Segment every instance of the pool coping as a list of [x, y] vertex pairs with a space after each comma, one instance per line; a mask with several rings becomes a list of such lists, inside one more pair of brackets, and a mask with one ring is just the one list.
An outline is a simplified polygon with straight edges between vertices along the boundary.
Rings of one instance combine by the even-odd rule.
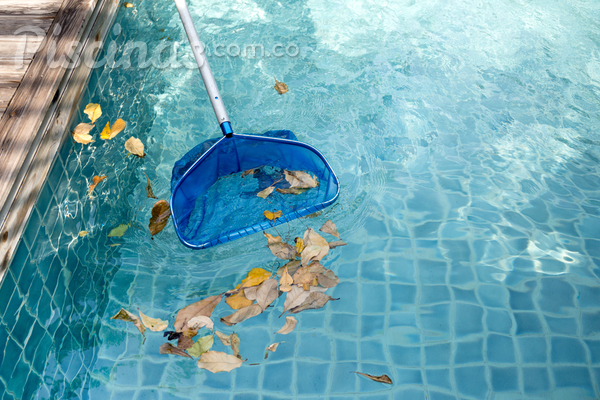
[[4, 169], [0, 183], [0, 282], [2, 281], [20, 240], [32, 210], [62, 143], [70, 136], [68, 129], [72, 116], [77, 113], [78, 102], [87, 84], [92, 68], [84, 62], [74, 62], [75, 68], [47, 68], [46, 61], [50, 53], [55, 51], [54, 59], [69, 54], [73, 40], [79, 43], [70, 60], [94, 59], [100, 49], [116, 15], [120, 0], [64, 0], [58, 13], [48, 32], [52, 32], [56, 26], [66, 27], [57, 37], [47, 34], [0, 123], [0, 164]]

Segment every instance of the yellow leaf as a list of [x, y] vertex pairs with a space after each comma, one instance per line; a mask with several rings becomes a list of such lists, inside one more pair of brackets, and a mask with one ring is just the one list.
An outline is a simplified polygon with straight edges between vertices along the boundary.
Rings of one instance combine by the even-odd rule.
[[142, 322], [144, 326], [152, 331], [162, 331], [168, 327], [168, 321], [157, 319], [159, 318], [153, 318], [149, 317], [144, 314], [138, 309], [139, 314]]
[[102, 181], [106, 179], [106, 176], [94, 176], [93, 178], [93, 182], [89, 187], [89, 197], [91, 198], [92, 193], [96, 186]]
[[120, 224], [120, 225], [114, 228], [109, 232], [108, 237], [122, 237], [125, 233], [129, 227], [129, 225], [125, 224]]
[[101, 108], [99, 104], [89, 103], [84, 110], [84, 113], [87, 114], [93, 124], [102, 114]]
[[159, 200], [159, 201], [155, 203], [152, 209], [152, 216], [149, 222], [149, 227], [152, 237], [162, 231], [168, 222], [169, 218], [171, 214], [171, 210], [169, 205], [167, 201], [163, 200]]
[[133, 6], [133, 4], [128, 2], [124, 2], [124, 7], [127, 8], [132, 8]]
[[110, 127], [109, 122], [107, 122], [105, 127], [102, 131], [100, 135], [101, 139], [106, 140], [110, 138], [111, 131]]
[[131, 153], [141, 158], [145, 156], [143, 143], [138, 139], [133, 137], [130, 137], [125, 143], [125, 149]]
[[302, 238], [296, 237], [295, 240], [295, 246], [298, 254], [301, 254], [305, 246]]
[[80, 123], [76, 127], [73, 133], [73, 138], [77, 143], [88, 144], [94, 141], [89, 133], [92, 128], [95, 128], [93, 124]]
[[265, 210], [263, 214], [267, 219], [271, 220], [279, 218], [282, 216], [282, 211], [277, 211], [271, 212], [273, 211]]
[[249, 306], [255, 302], [253, 300], [249, 300], [245, 297], [244, 292], [243, 290], [237, 293], [232, 295], [229, 297], [225, 299], [225, 301], [232, 309], [236, 310]]
[[142, 335], [146, 334], [145, 333], [145, 329], [146, 329], [142, 324], [139, 318], [132, 313], [122, 308], [121, 308], [119, 312], [110, 319], [114, 319], [121, 320], [128, 322], [133, 322]]
[[117, 119], [111, 128], [111, 133], [109, 139], [111, 139], [115, 137], [115, 136], [126, 128], [126, 123], [125, 121], [121, 119]]
[[89, 232], [84, 230], [79, 232], [79, 236], [82, 237], [86, 236]]
[[255, 286], [260, 284], [270, 278], [271, 272], [265, 270], [261, 268], [253, 268], [242, 281], [241, 288], [245, 288]]
[[201, 338], [199, 338], [195, 344], [187, 350], [188, 354], [194, 357], [200, 357], [204, 353], [208, 351], [212, 346], [214, 342], [214, 335], [208, 335]]

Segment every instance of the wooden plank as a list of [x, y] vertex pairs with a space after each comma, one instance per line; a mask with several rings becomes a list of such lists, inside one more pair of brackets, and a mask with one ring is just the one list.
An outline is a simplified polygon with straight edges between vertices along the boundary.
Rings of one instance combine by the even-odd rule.
[[29, 36], [0, 36], [0, 59], [5, 60], [31, 60], [40, 47], [45, 37]]
[[54, 0], [38, 0], [34, 1], [20, 0], [2, 0], [0, 3], [0, 15], [26, 15], [40, 17], [48, 16], [52, 17], [57, 14], [57, 13], [61, 7], [62, 1]]
[[17, 87], [21, 82], [26, 71], [26, 68], [30, 65], [28, 63], [19, 69], [15, 68], [4, 67], [0, 64], [0, 86], [13, 86]]
[[[46, 33], [52, 22], [54, 16], [43, 18], [39, 18], [27, 16], [7, 15], [0, 15], [0, 36], [15, 35], [15, 32], [20, 31], [19, 35], [25, 35], [23, 34], [31, 35], [38, 30], [42, 31]], [[2, 8], [2, 1], [0, 1], [0, 13]]]

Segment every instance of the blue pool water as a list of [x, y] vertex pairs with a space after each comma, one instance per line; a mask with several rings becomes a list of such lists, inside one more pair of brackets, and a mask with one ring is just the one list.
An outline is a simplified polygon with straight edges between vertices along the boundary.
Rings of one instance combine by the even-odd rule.
[[[209, 59], [236, 131], [253, 133], [286, 128], [324, 153], [341, 181], [339, 202], [317, 218], [293, 221], [288, 228], [295, 236], [332, 218], [348, 245], [334, 250], [323, 263], [340, 277], [340, 284], [329, 292], [340, 300], [298, 315], [298, 327], [287, 336], [276, 335], [283, 298], [276, 301], [274, 310], [235, 326], [247, 364], [231, 372], [214, 374], [198, 369], [192, 360], [160, 354], [161, 334], [148, 334], [145, 343], [133, 325], [108, 319], [122, 307], [171, 321], [181, 307], [234, 287], [252, 267], [271, 267], [273, 259], [261, 234], [195, 253], [180, 244], [171, 224], [151, 241], [147, 226], [154, 200], [146, 198], [146, 172], [159, 199], [169, 199], [171, 167], [191, 146], [220, 134], [196, 69], [148, 68], [128, 68], [94, 70], [79, 109], [89, 102], [101, 103], [104, 113], [97, 126], [121, 117], [129, 127], [110, 143], [99, 140], [88, 146], [75, 144], [67, 134], [0, 291], [0, 392], [3, 399], [387, 399], [582, 399], [600, 396], [600, 44], [600, 4], [592, 1], [424, 1], [368, 2], [363, 0], [324, 2], [310, 0], [293, 2], [192, 0], [190, 7], [208, 47], [259, 44], [270, 50], [279, 42], [293, 54], [293, 43], [301, 50], [296, 57], [215, 57]], [[109, 37], [121, 58], [127, 41], [145, 40], [151, 51], [162, 43], [180, 45], [179, 60], [192, 59], [172, 2], [133, 1], [134, 8], [121, 8]], [[132, 135], [143, 140], [146, 158], [127, 157], [122, 143]], [[351, 371], [389, 375], [395, 384], [388, 386], [359, 377]], [[90, 201], [86, 192], [93, 175], [107, 175]], [[107, 238], [108, 231], [122, 223], [131, 224], [123, 238]], [[289, 92], [280, 96], [273, 88], [275, 78], [288, 84]], [[266, 345], [286, 341], [264, 361]], [[216, 321], [230, 312], [223, 303], [213, 313]], [[217, 329], [228, 333], [234, 330], [216, 322]], [[88, 118], [80, 113], [71, 127]]]

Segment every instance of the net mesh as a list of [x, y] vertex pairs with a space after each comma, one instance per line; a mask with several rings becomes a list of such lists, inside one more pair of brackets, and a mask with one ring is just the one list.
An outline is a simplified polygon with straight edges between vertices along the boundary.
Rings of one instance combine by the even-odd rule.
[[[333, 203], [338, 195], [339, 187], [338, 180], [325, 159], [317, 150], [306, 144], [294, 140], [295, 136], [289, 131], [270, 131], [263, 135], [235, 135], [231, 138], [206, 141], [190, 151], [173, 168], [171, 207], [177, 233], [184, 244], [193, 248], [205, 248], [245, 236], [317, 211]], [[319, 180], [319, 185], [300, 194], [284, 194], [274, 191], [266, 199], [256, 196], [259, 192], [274, 184], [274, 188], [283, 189], [291, 187], [284, 177], [284, 170], [308, 172]], [[271, 221], [262, 214], [266, 210], [282, 212], [282, 217]], [[255, 169], [251, 174], [243, 172]]]

